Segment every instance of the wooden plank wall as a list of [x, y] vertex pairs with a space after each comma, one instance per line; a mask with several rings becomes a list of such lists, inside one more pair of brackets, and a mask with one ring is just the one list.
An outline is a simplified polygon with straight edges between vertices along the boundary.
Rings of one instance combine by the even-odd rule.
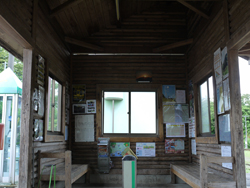
[[[32, 88], [38, 88], [38, 84], [36, 82], [36, 76], [37, 60], [38, 54], [45, 58], [46, 66], [48, 66], [49, 70], [61, 83], [65, 84], [66, 80], [70, 84], [70, 54], [65, 45], [62, 41], [59, 36], [54, 30], [48, 17], [44, 13], [44, 9], [40, 8], [43, 6], [36, 5], [37, 1], [35, 0], [16, 0], [12, 1], [0, 1], [0, 6], [1, 14], [5, 20], [6, 19], [33, 48], [33, 63]], [[33, 182], [37, 188], [38, 177], [36, 155], [38, 150], [49, 152], [61, 152], [67, 150], [67, 142], [57, 142], [51, 143], [37, 142], [33, 142], [33, 147], [32, 147], [34, 159], [33, 164], [31, 175], [31, 185], [33, 188]], [[64, 161], [60, 159], [58, 160], [43, 160], [41, 169], [45, 164], [60, 164]], [[37, 117], [34, 113], [33, 118]], [[37, 24], [35, 28], [33, 24]], [[22, 59], [22, 55], [18, 58]], [[38, 6], [35, 9], [34, 6]], [[35, 10], [37, 12], [32, 12]]]
[[228, 9], [229, 7], [229, 12], [230, 30], [231, 36], [235, 36], [234, 35], [240, 27], [247, 23], [250, 19], [250, 13], [249, 9], [250, 5], [250, 1], [246, 0], [239, 1], [235, 0], [228, 0], [229, 4]]
[[[45, 58], [46, 64], [48, 67], [50, 73], [52, 73], [64, 86], [66, 81], [70, 84], [70, 54], [67, 50], [57, 34], [55, 32], [51, 25], [44, 14], [40, 7], [38, 7], [37, 27], [35, 36], [36, 46], [34, 55], [35, 57], [35, 64], [38, 54]], [[34, 183], [36, 188], [39, 179], [39, 175], [37, 169], [37, 153], [39, 149], [42, 152], [63, 152], [68, 149], [67, 142], [52, 142], [48, 143], [42, 142], [33, 142], [34, 162], [34, 166], [33, 170], [34, 180], [30, 183]], [[41, 170], [44, 165], [51, 164], [55, 164], [58, 166], [63, 163], [64, 163], [64, 159], [41, 159]], [[34, 88], [39, 86], [35, 83], [33, 83]], [[42, 185], [46, 188], [46, 183]], [[50, 170], [49, 168], [44, 170]], [[64, 114], [62, 117], [65, 118]]]
[[[205, 30], [204, 30], [198, 34], [196, 39], [189, 52], [187, 56], [188, 58], [188, 75], [189, 79], [193, 80], [193, 83], [197, 83], [201, 79], [213, 70], [213, 54], [219, 47], [224, 48], [227, 42], [225, 36], [226, 29], [229, 29], [231, 38], [238, 31], [240, 27], [247, 23], [250, 19], [250, 12], [248, 11], [250, 4], [248, 0], [239, 1], [235, 0], [228, 0], [229, 18], [229, 24], [230, 28], [224, 28], [226, 24], [224, 24], [223, 13], [223, 6], [217, 11], [212, 11], [211, 18], [208, 23]], [[197, 155], [192, 155], [192, 161], [197, 163], [201, 162], [199, 160], [200, 155], [203, 153], [207, 155], [221, 155], [221, 144], [197, 144]], [[215, 169], [231, 174], [233, 174], [233, 171], [225, 168], [223, 168], [219, 165], [212, 165], [208, 165]]]
[[[143, 70], [152, 71], [153, 83], [156, 84], [173, 84], [179, 89], [187, 89], [186, 80], [186, 75], [185, 56], [72, 56], [72, 78], [73, 84], [86, 84], [86, 99], [96, 99], [96, 84], [136, 84], [136, 71]], [[165, 151], [164, 146], [164, 141], [160, 142], [156, 142], [156, 158], [139, 158], [138, 163], [138, 174], [148, 175], [151, 174], [155, 175], [158, 174], [170, 174], [170, 163], [174, 162], [187, 161], [189, 160], [189, 145], [188, 138], [185, 138], [185, 154], [164, 154]], [[74, 143], [74, 115], [72, 115], [71, 123], [72, 133], [72, 147], [73, 163], [85, 163], [89, 164], [93, 174], [95, 173], [97, 168], [97, 142], [85, 143]], [[111, 158], [115, 166], [110, 172], [110, 174], [122, 174], [121, 168], [122, 168], [121, 158]], [[131, 144], [131, 148], [135, 153], [136, 149], [136, 143], [132, 142]], [[165, 127], [164, 130], [164, 135], [165, 134]]]

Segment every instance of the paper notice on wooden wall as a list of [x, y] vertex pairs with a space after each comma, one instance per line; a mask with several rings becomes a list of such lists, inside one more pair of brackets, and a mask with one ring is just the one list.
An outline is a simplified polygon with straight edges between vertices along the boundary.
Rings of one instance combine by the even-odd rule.
[[176, 103], [186, 103], [186, 94], [185, 90], [176, 90]]
[[227, 78], [229, 73], [228, 62], [227, 47], [226, 47], [222, 50], [221, 54], [222, 64], [222, 72], [223, 80]]
[[217, 84], [221, 82], [222, 82], [222, 75], [221, 60], [221, 50], [219, 47], [214, 53], [214, 68], [216, 83]]
[[230, 93], [229, 82], [229, 78], [227, 78], [227, 79], [223, 81], [223, 87], [224, 97], [225, 111], [231, 110], [230, 109]]
[[224, 111], [224, 101], [223, 92], [223, 88], [222, 83], [218, 84], [217, 85], [216, 91], [217, 97], [217, 113], [220, 114], [224, 113], [225, 109]]
[[196, 140], [195, 139], [191, 139], [191, 143], [192, 153], [194, 155], [198, 154], [196, 152]]
[[94, 115], [76, 115], [75, 118], [75, 142], [93, 142], [94, 140]]
[[[225, 145], [221, 145], [221, 156], [224, 157], [231, 157], [231, 146]], [[222, 163], [222, 167], [229, 168], [227, 169], [232, 169], [232, 163]]]

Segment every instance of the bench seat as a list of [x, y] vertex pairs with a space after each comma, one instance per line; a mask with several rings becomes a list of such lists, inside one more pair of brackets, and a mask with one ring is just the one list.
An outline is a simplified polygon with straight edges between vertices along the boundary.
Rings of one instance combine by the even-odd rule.
[[[236, 188], [236, 183], [233, 179], [233, 176], [207, 167], [207, 162], [205, 168], [204, 166], [192, 163], [188, 163], [186, 164], [172, 164], [171, 167], [171, 182], [175, 184], [175, 176], [177, 176], [191, 186], [195, 188], [201, 188], [199, 187], [206, 188]], [[203, 172], [200, 171], [205, 171]]]
[[[88, 171], [88, 164], [72, 164], [71, 155], [71, 151], [60, 152], [50, 153], [45, 153], [47, 152], [41, 153], [41, 151], [38, 151], [38, 171], [41, 175], [41, 181], [49, 181], [50, 179], [50, 171], [45, 171], [43, 172], [40, 170], [44, 167], [41, 167], [41, 159], [44, 158], [48, 158], [65, 159], [64, 164], [62, 165], [56, 166], [56, 173], [55, 180], [58, 181], [65, 181], [65, 188], [71, 188], [71, 184], [73, 183], [82, 176]], [[54, 180], [54, 172], [53, 170], [52, 180]], [[48, 166], [53, 165], [55, 164], [51, 164]]]
[[[72, 166], [71, 164], [71, 184], [73, 183], [88, 171], [88, 165], [73, 164]], [[56, 169], [56, 175], [55, 180], [58, 181], [65, 181], [65, 167], [64, 165], [57, 168]], [[44, 181], [49, 181], [50, 177], [50, 171], [46, 171], [48, 172], [44, 172], [41, 176], [41, 180]], [[54, 180], [54, 174], [52, 177], [52, 180]]]

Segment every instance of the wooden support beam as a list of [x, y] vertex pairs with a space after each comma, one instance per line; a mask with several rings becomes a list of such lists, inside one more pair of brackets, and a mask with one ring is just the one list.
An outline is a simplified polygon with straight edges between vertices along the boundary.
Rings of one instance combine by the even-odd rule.
[[65, 41], [69, 43], [84, 47], [90, 49], [98, 51], [104, 51], [104, 48], [93, 44], [87, 43], [83, 41], [77, 40], [69, 37], [65, 37]]
[[20, 143], [20, 154], [19, 175], [19, 187], [30, 187], [31, 180], [32, 162], [32, 146], [33, 140], [32, 142], [33, 126], [33, 119], [32, 98], [33, 94], [32, 87], [32, 80], [34, 80], [32, 76], [32, 50], [26, 49], [24, 49], [23, 54], [23, 62], [24, 66], [23, 73], [24, 77], [23, 78], [22, 104], [21, 126]]
[[203, 17], [207, 19], [209, 19], [209, 16], [205, 13], [204, 12], [204, 11], [199, 8], [198, 8], [183, 0], [177, 0], [177, 1], [185, 6], [198, 14]]
[[64, 3], [52, 10], [51, 11], [50, 17], [51, 15], [52, 17], [63, 11], [76, 5], [83, 1], [84, 0], [71, 0], [67, 1], [66, 3]]
[[160, 52], [164, 51], [178, 47], [187, 45], [193, 43], [193, 39], [192, 38], [187, 40], [182, 41], [167, 45], [156, 48], [153, 49], [153, 52]]
[[230, 114], [231, 138], [232, 140], [231, 145], [232, 157], [234, 157], [235, 161], [233, 165], [233, 169], [234, 179], [236, 181], [237, 187], [246, 187], [246, 178], [245, 163], [243, 138], [242, 117], [240, 111], [241, 113], [241, 102], [240, 81], [239, 75], [238, 56], [238, 49], [232, 49], [228, 51], [228, 56], [229, 76], [230, 94], [231, 110]]
[[116, 8], [117, 21], [120, 21], [120, 11], [119, 4], [119, 0], [115, 0]]

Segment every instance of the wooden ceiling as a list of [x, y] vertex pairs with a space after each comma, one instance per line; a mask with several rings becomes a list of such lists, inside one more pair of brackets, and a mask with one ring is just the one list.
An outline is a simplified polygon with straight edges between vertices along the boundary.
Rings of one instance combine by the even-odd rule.
[[119, 53], [125, 52], [136, 53], [186, 53], [188, 47], [193, 41], [193, 37], [195, 30], [200, 22], [209, 21], [211, 8], [217, 3], [221, 3], [221, 0], [46, 0], [50, 10], [50, 19], [59, 23], [60, 28], [55, 28], [62, 31], [65, 40], [69, 45], [71, 52], [75, 52], [96, 53], [100, 52]]

